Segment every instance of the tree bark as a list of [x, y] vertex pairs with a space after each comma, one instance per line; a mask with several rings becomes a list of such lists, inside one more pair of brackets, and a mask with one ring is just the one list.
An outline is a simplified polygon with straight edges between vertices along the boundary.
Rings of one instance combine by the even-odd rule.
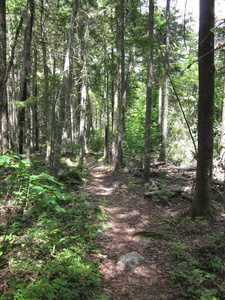
[[[223, 93], [222, 110], [222, 122], [220, 138], [219, 151], [221, 163], [223, 168], [225, 169], [225, 75], [224, 78], [224, 82]], [[223, 49], [224, 59], [224, 63], [223, 65], [225, 69], [225, 52]]]
[[46, 154], [45, 158], [47, 162], [50, 162], [51, 155], [52, 149], [51, 150], [52, 142], [52, 133], [53, 129], [51, 127], [52, 118], [49, 115], [49, 111], [51, 111], [50, 94], [49, 82], [49, 78], [50, 70], [47, 63], [47, 38], [46, 34], [45, 17], [45, 9], [44, 0], [41, 0], [41, 14], [40, 18], [41, 24], [41, 38], [42, 50], [43, 60], [44, 82], [44, 92], [43, 97], [45, 101], [44, 106], [45, 104], [45, 122], [46, 142]]
[[116, 170], [119, 168], [122, 158], [122, 139], [120, 127], [121, 123], [121, 114], [123, 114], [122, 109], [122, 97], [124, 86], [124, 68], [125, 64], [124, 43], [124, 0], [120, 0], [116, 8], [116, 44], [117, 56], [116, 54], [117, 59], [115, 87], [114, 99], [113, 104], [113, 115], [112, 138], [112, 155], [111, 166], [112, 170]]
[[6, 0], [2, 0], [0, 4], [0, 107], [1, 129], [1, 141], [2, 139], [1, 148], [1, 153], [4, 154], [6, 153], [9, 147], [8, 121], [8, 106], [7, 99], [6, 78], [6, 74], [7, 70], [6, 63]]
[[170, 46], [170, 0], [167, 0], [166, 11], [166, 40], [165, 61], [165, 88], [163, 104], [162, 109], [162, 143], [160, 155], [160, 160], [165, 161], [166, 155], [167, 136], [168, 132], [168, 112], [169, 92], [169, 66]]
[[59, 118], [56, 130], [54, 151], [51, 168], [51, 173], [55, 176], [57, 177], [60, 169], [60, 159], [62, 144], [62, 140], [63, 130], [65, 122], [65, 110], [66, 102], [68, 98], [68, 86], [69, 78], [70, 62], [70, 58], [72, 50], [73, 41], [74, 33], [74, 26], [78, 8], [78, 1], [74, 0], [72, 9], [71, 18], [70, 28], [68, 40], [68, 45], [66, 54], [64, 64], [63, 76], [61, 86], [60, 100], [59, 109]]
[[117, 169], [122, 165], [123, 161], [123, 140], [125, 136], [125, 117], [126, 97], [125, 76], [125, 47], [124, 43], [125, 37], [125, 13], [126, 5], [125, 0], [121, 0], [120, 2], [119, 9], [119, 31], [120, 37], [119, 39], [118, 50], [120, 58], [119, 57], [120, 72], [119, 93], [119, 105], [120, 109], [119, 116], [118, 132], [117, 153], [117, 157], [115, 157], [114, 162], [114, 167], [115, 171]]
[[88, 56], [88, 51], [89, 29], [89, 1], [87, 0], [86, 3], [86, 14], [84, 30], [83, 45], [83, 53], [82, 57], [83, 63], [81, 74], [82, 74], [81, 85], [81, 91], [80, 112], [80, 150], [79, 165], [83, 165], [87, 146], [86, 145], [86, 132], [85, 123], [87, 102], [88, 92], [88, 66], [87, 62]]
[[198, 149], [197, 168], [196, 181], [193, 202], [192, 201], [191, 211], [192, 217], [205, 216], [209, 213], [210, 209], [211, 190], [212, 180], [213, 143], [213, 125], [214, 103], [214, 47], [214, 0], [200, 0], [200, 14], [199, 37], [198, 63], [199, 73], [199, 90], [198, 113]]
[[[26, 27], [24, 37], [23, 55], [22, 59], [21, 82], [20, 90], [19, 101], [23, 102], [22, 106], [19, 110], [18, 118], [19, 136], [19, 153], [23, 153], [26, 137], [25, 133], [26, 127], [26, 110], [24, 102], [29, 98], [31, 93], [30, 90], [30, 75], [31, 53], [31, 48], [32, 34], [34, 19], [34, 13], [35, 7], [34, 0], [28, 0], [27, 4], [26, 23]], [[27, 155], [29, 156], [30, 149], [30, 145], [28, 145], [26, 151], [27, 149]], [[29, 131], [28, 135], [31, 133]], [[29, 140], [29, 137], [26, 138]]]
[[149, 180], [150, 170], [150, 161], [151, 139], [151, 124], [152, 96], [153, 74], [153, 42], [154, 20], [154, 0], [149, 0], [149, 25], [148, 32], [149, 46], [148, 61], [147, 80], [146, 101], [145, 123], [145, 142], [144, 155], [145, 153], [144, 162], [144, 178], [147, 182]]

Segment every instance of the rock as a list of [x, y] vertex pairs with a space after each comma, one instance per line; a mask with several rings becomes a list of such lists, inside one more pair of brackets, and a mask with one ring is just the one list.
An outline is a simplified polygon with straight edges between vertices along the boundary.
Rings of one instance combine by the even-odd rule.
[[134, 251], [133, 252], [127, 253], [121, 257], [117, 263], [118, 264], [124, 267], [133, 268], [135, 268], [143, 259], [144, 261], [144, 257], [139, 254], [138, 252]]
[[123, 184], [119, 181], [115, 181], [112, 183], [112, 187], [116, 188], [122, 185]]

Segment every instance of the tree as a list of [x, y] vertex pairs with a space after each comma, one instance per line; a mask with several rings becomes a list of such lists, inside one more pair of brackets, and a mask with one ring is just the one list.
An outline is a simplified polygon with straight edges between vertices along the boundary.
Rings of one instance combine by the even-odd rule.
[[25, 134], [25, 130], [26, 128], [25, 123], [28, 123], [29, 117], [29, 110], [27, 113], [28, 120], [26, 120], [26, 116], [25, 101], [31, 96], [30, 83], [30, 78], [31, 72], [30, 74], [31, 64], [31, 49], [32, 33], [34, 21], [34, 15], [35, 7], [34, 0], [27, 0], [26, 26], [24, 36], [23, 55], [22, 60], [21, 75], [21, 79], [19, 100], [22, 104], [19, 110], [18, 118], [19, 136], [19, 153], [23, 153], [25, 141], [26, 138], [27, 142], [27, 146], [26, 149], [28, 158], [30, 155], [30, 136], [29, 138], [30, 133]]
[[166, 39], [165, 60], [164, 64], [165, 72], [165, 85], [164, 100], [162, 104], [162, 146], [160, 154], [160, 158], [163, 162], [165, 160], [166, 152], [167, 137], [168, 131], [168, 112], [169, 92], [169, 65], [170, 45], [170, 0], [167, 0], [166, 5]]
[[151, 127], [151, 115], [152, 97], [153, 75], [153, 42], [154, 20], [154, 0], [149, 0], [149, 14], [148, 35], [148, 41], [149, 51], [148, 55], [147, 78], [146, 100], [145, 124], [145, 150], [144, 171], [144, 177], [146, 181], [149, 179], [150, 169], [150, 150], [151, 145], [150, 143], [151, 135], [150, 137]]
[[62, 144], [62, 140], [63, 132], [65, 121], [65, 109], [66, 103], [68, 100], [69, 94], [68, 96], [69, 88], [69, 75], [71, 59], [72, 48], [73, 44], [74, 32], [74, 27], [77, 13], [78, 9], [78, 1], [74, 0], [73, 3], [72, 11], [71, 16], [70, 29], [68, 39], [68, 44], [64, 62], [63, 76], [62, 78], [60, 98], [58, 123], [56, 130], [56, 135], [55, 142], [54, 153], [52, 161], [51, 171], [54, 176], [58, 176], [58, 174], [60, 167], [60, 159]]
[[[157, 156], [161, 145], [160, 134], [157, 124], [159, 112], [159, 87], [163, 87], [162, 97], [166, 98], [165, 88], [167, 72], [164, 68], [169, 48], [170, 76], [175, 85], [179, 87], [179, 94], [192, 130], [196, 133], [196, 111], [195, 107], [198, 84], [196, 83], [197, 71], [188, 69], [182, 76], [182, 87], [181, 83], [181, 70], [193, 62], [195, 54], [194, 37], [189, 34], [187, 22], [185, 33], [185, 44], [183, 40], [183, 25], [173, 9], [169, 8], [169, 0], [166, 8], [154, 8], [154, 42], [149, 33], [149, 1], [134, 0], [130, 1], [124, 0], [114, 1], [110, 4], [106, 1], [80, 1], [74, 29], [74, 40], [69, 56], [68, 64], [63, 70], [65, 55], [68, 49], [68, 36], [70, 32], [71, 5], [73, 1], [39, 0], [14, 1], [8, 0], [6, 17], [7, 26], [6, 45], [7, 57], [6, 83], [8, 104], [10, 147], [14, 141], [16, 146], [20, 144], [20, 148], [43, 152], [47, 148], [46, 159], [52, 163], [52, 159], [58, 162], [62, 152], [71, 152], [79, 158], [82, 165], [86, 149], [93, 151], [101, 151], [105, 140], [104, 156], [109, 160], [111, 151], [113, 156], [111, 161], [113, 168], [118, 168], [130, 156], [140, 158], [145, 147], [145, 179], [149, 178], [150, 152]], [[177, 152], [182, 160], [184, 150], [178, 152], [176, 146], [180, 147], [186, 128], [181, 119], [175, 94], [171, 92], [168, 120], [171, 129], [168, 133], [167, 153], [172, 161]], [[35, 11], [32, 34], [30, 35], [29, 19], [27, 5], [36, 4]], [[2, 63], [1, 67], [0, 78], [4, 72]], [[173, 34], [168, 36], [168, 27]], [[222, 87], [218, 79], [218, 90]], [[194, 85], [197, 89], [191, 94]], [[32, 39], [29, 45], [29, 35]], [[22, 20], [23, 14], [27, 19]], [[30, 71], [28, 66], [30, 60]], [[18, 121], [18, 110], [20, 116]]]
[[87, 63], [89, 51], [89, 1], [87, 0], [85, 3], [85, 17], [84, 22], [85, 22], [83, 35], [82, 52], [82, 61], [83, 61], [81, 73], [81, 85], [80, 106], [80, 127], [79, 125], [80, 130], [79, 134], [80, 138], [79, 137], [80, 146], [80, 150], [79, 165], [83, 165], [84, 161], [84, 157], [86, 150], [86, 125], [85, 121], [87, 113], [86, 111], [87, 107], [88, 93], [88, 63]]
[[2, 151], [1, 151], [4, 155], [9, 147], [8, 121], [8, 107], [7, 98], [6, 77], [7, 68], [6, 63], [6, 0], [2, 0], [0, 4], [0, 111], [1, 125], [2, 147]]
[[[219, 152], [222, 165], [223, 168], [225, 168], [225, 75], [224, 77], [224, 82], [223, 93], [222, 110], [222, 119], [221, 132], [220, 137]], [[225, 52], [223, 49], [224, 60], [223, 65], [225, 69]]]
[[45, 116], [46, 122], [45, 120], [46, 128], [46, 161], [49, 162], [51, 157], [51, 119], [49, 116], [49, 110], [51, 111], [50, 97], [49, 78], [50, 70], [47, 63], [47, 39], [45, 21], [45, 9], [44, 0], [41, 0], [41, 5], [40, 9], [41, 17], [40, 15], [41, 27], [41, 35], [42, 51], [43, 61], [44, 81], [44, 88], [43, 95], [45, 103]]
[[116, 8], [116, 47], [117, 53], [116, 55], [117, 59], [115, 87], [114, 99], [113, 106], [113, 123], [112, 136], [113, 134], [112, 143], [112, 163], [111, 161], [112, 169], [114, 170], [118, 169], [122, 162], [122, 146], [124, 135], [123, 121], [124, 115], [124, 104], [122, 99], [124, 92], [125, 63], [125, 51], [124, 47], [125, 29], [125, 0], [120, 0]]
[[213, 142], [213, 124], [214, 102], [214, 71], [215, 73], [214, 63], [214, 0], [200, 0], [200, 9], [199, 32], [198, 58], [199, 78], [199, 90], [198, 113], [198, 147], [197, 170], [194, 196], [191, 208], [191, 213], [192, 217], [203, 216], [208, 214], [210, 210], [211, 187], [212, 181]]

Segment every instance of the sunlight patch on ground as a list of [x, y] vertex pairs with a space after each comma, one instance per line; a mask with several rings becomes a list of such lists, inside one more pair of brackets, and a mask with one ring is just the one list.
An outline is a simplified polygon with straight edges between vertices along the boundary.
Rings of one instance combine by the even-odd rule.
[[106, 195], [104, 196], [111, 195], [114, 191], [114, 189], [112, 188], [106, 188], [104, 187], [103, 189], [103, 186], [99, 185], [97, 190], [96, 191], [97, 195], [104, 195], [102, 196]]

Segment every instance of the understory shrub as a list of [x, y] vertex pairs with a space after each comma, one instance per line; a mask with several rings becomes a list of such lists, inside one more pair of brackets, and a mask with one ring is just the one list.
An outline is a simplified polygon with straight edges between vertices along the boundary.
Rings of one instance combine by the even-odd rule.
[[[32, 164], [23, 156], [13, 155], [7, 156], [0, 156], [0, 183], [3, 187], [0, 202], [2, 214], [0, 232], [2, 241], [0, 249], [0, 285], [3, 287], [0, 292], [0, 299], [5, 300], [16, 299], [20, 300], [59, 299], [65, 300], [74, 299], [108, 299], [96, 292], [100, 276], [98, 269], [98, 262], [93, 262], [92, 258], [97, 249], [93, 239], [101, 227], [99, 220], [103, 220], [104, 216], [98, 204], [94, 204], [90, 195], [79, 190], [68, 192], [66, 188], [66, 182], [62, 183], [47, 173], [32, 169]], [[7, 185], [3, 184], [7, 177]]]
[[181, 243], [173, 243], [172, 248], [176, 258], [176, 263], [173, 270], [170, 273], [172, 283], [178, 288], [180, 295], [187, 299], [214, 300], [223, 299], [225, 294], [225, 284], [224, 280], [225, 274], [225, 233], [216, 235], [207, 238], [207, 243], [198, 246], [192, 249]]

